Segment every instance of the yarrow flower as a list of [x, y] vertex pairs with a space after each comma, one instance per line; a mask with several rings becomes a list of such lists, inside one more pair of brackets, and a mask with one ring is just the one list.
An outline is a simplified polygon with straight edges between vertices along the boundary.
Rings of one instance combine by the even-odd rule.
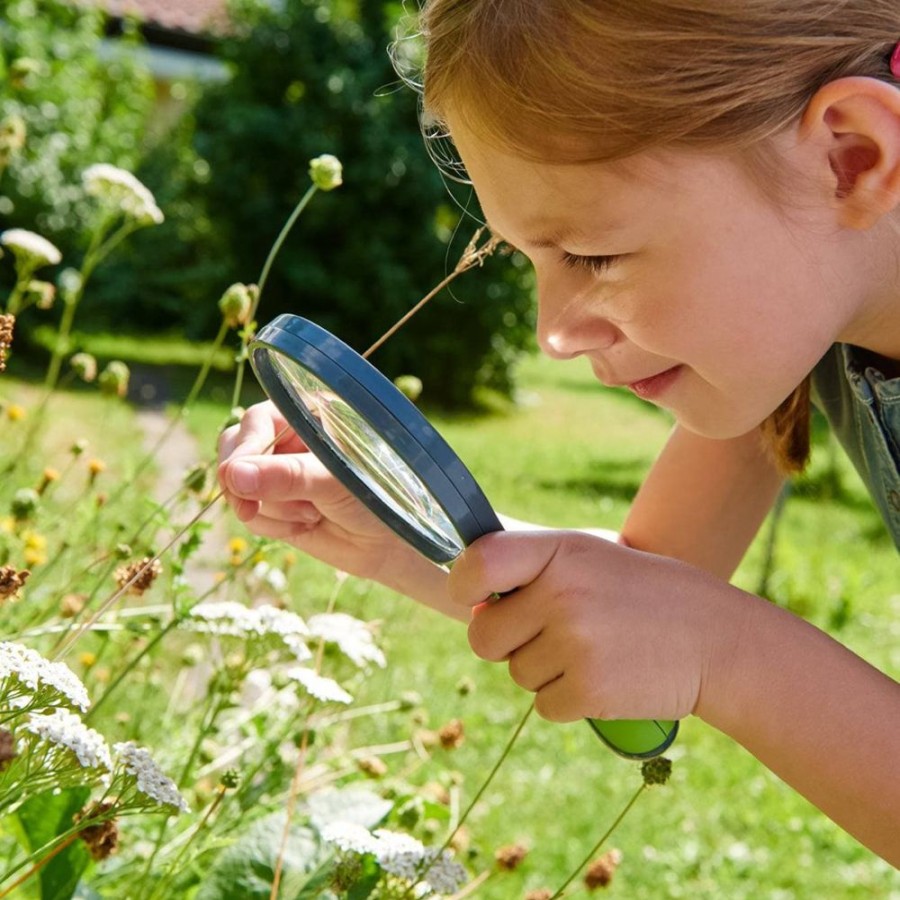
[[83, 768], [98, 769], [108, 772], [113, 768], [110, 752], [103, 737], [96, 731], [86, 726], [76, 714], [64, 709], [55, 709], [51, 714], [32, 714], [24, 726], [26, 730], [43, 740], [73, 752]]
[[420, 841], [408, 835], [381, 828], [371, 833], [357, 823], [337, 822], [325, 826], [321, 833], [323, 840], [338, 847], [343, 852], [374, 856], [382, 870], [413, 884], [422, 884], [439, 894], [454, 894], [467, 882], [466, 870], [445, 851], [438, 856], [437, 850], [425, 847]]
[[138, 746], [133, 742], [116, 743], [113, 748], [117, 756], [117, 761], [127, 773], [135, 778], [138, 791], [161, 805], [172, 807], [181, 812], [187, 812], [189, 808], [187, 803], [172, 780], [161, 771], [147, 749]]
[[352, 703], [353, 697], [347, 692], [334, 680], [320, 675], [311, 669], [300, 667], [294, 667], [285, 672], [285, 676], [301, 685], [312, 697], [324, 702], [334, 702], [347, 704]]
[[301, 617], [291, 612], [268, 605], [249, 608], [232, 600], [199, 604], [192, 609], [183, 626], [202, 632], [246, 639], [265, 639], [273, 637], [293, 652], [296, 659], [301, 662], [310, 659], [312, 655], [305, 643], [310, 631]]
[[31, 693], [36, 694], [46, 691], [52, 695], [43, 699], [44, 705], [71, 705], [86, 711], [90, 703], [87, 691], [82, 683], [64, 663], [48, 661], [35, 651], [20, 644], [9, 642], [0, 642], [0, 693], [6, 706], [13, 699]]
[[9, 248], [16, 257], [20, 268], [20, 278], [22, 268], [29, 274], [36, 269], [46, 265], [57, 265], [62, 259], [61, 253], [57, 247], [49, 241], [36, 233], [23, 229], [16, 228], [3, 231], [0, 235], [0, 243]]
[[386, 664], [385, 656], [375, 644], [372, 633], [365, 622], [343, 613], [313, 615], [309, 620], [309, 631], [312, 636], [333, 644], [359, 667], [363, 667], [368, 663], [373, 663], [383, 668]]
[[147, 225], [161, 224], [164, 220], [163, 214], [157, 205], [153, 194], [131, 173], [123, 169], [107, 164], [94, 164], [82, 173], [82, 182], [87, 193], [103, 202], [115, 207], [126, 216], [135, 220], [138, 224]]

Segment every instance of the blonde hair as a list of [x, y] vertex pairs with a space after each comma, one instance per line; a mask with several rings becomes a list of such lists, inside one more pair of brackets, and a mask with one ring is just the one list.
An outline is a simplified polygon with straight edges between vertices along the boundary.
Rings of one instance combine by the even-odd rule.
[[[451, 108], [476, 135], [527, 159], [562, 163], [613, 162], [660, 147], [738, 153], [758, 172], [770, 172], [771, 138], [798, 121], [812, 95], [827, 82], [845, 76], [865, 76], [892, 81], [888, 57], [900, 38], [899, 0], [426, 0], [420, 22], [425, 39], [424, 104], [426, 115], [439, 126]], [[797, 471], [804, 466], [809, 450], [809, 386], [804, 382], [763, 425], [762, 433], [783, 471]]]

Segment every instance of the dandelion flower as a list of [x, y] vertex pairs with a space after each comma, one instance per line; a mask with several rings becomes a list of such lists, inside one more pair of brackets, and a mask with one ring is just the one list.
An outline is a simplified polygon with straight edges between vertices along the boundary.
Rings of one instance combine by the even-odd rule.
[[172, 780], [162, 772], [147, 750], [130, 741], [115, 744], [114, 748], [118, 761], [127, 773], [135, 777], [137, 790], [161, 805], [172, 807], [181, 812], [187, 812], [189, 808], [187, 803]]
[[363, 667], [368, 663], [374, 663], [380, 667], [386, 666], [386, 660], [381, 650], [375, 645], [373, 635], [365, 622], [343, 613], [332, 613], [315, 615], [309, 619], [309, 630], [311, 635], [329, 643], [336, 644], [339, 649], [359, 667]]
[[124, 215], [135, 220], [138, 224], [145, 225], [161, 224], [164, 220], [163, 214], [157, 205], [154, 196], [139, 179], [126, 170], [107, 164], [94, 164], [82, 173], [82, 182], [87, 193], [100, 201], [116, 208]]
[[56, 265], [61, 262], [62, 256], [58, 248], [48, 240], [33, 232], [23, 229], [16, 228], [4, 230], [0, 236], [0, 243], [10, 249], [16, 257], [20, 270], [20, 278], [22, 269], [29, 274], [36, 269], [46, 265]]
[[294, 667], [285, 673], [287, 677], [301, 685], [312, 697], [324, 702], [334, 702], [347, 704], [352, 703], [353, 697], [347, 692], [334, 680], [320, 675], [311, 669], [300, 667]]
[[7, 406], [6, 411], [7, 418], [11, 421], [15, 422], [20, 421], [26, 416], [26, 409], [19, 404], [12, 403]]
[[33, 693], [49, 689], [83, 711], [87, 709], [90, 703], [86, 688], [70, 669], [63, 663], [49, 661], [35, 651], [20, 644], [9, 642], [0, 642], [0, 695], [9, 692], [9, 696], [21, 696], [23, 687]]
[[113, 768], [110, 753], [105, 741], [99, 733], [85, 725], [78, 715], [64, 709], [55, 709], [51, 714], [31, 714], [24, 728], [43, 740], [73, 752], [83, 768], [103, 770], [107, 772]]

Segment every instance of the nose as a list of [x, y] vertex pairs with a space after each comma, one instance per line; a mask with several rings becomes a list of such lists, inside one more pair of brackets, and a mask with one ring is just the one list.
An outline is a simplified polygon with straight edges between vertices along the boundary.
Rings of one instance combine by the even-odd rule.
[[562, 360], [571, 359], [585, 353], [607, 350], [624, 338], [622, 332], [611, 322], [598, 313], [583, 294], [567, 292], [554, 287], [552, 283], [538, 277], [538, 311], [536, 333], [539, 346], [544, 353], [552, 358]]

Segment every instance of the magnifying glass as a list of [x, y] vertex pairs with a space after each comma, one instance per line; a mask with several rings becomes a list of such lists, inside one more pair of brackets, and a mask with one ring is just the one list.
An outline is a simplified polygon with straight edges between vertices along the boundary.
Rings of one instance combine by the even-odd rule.
[[[472, 475], [451, 448], [411, 402], [369, 362], [332, 334], [300, 316], [283, 314], [261, 329], [249, 346], [251, 364], [266, 393], [309, 449], [345, 487], [400, 537], [437, 565], [450, 566], [469, 544], [485, 534], [503, 530], [500, 521]], [[660, 755], [672, 744], [679, 726], [676, 721], [587, 719], [594, 731], [613, 751], [629, 759], [647, 759]]]

